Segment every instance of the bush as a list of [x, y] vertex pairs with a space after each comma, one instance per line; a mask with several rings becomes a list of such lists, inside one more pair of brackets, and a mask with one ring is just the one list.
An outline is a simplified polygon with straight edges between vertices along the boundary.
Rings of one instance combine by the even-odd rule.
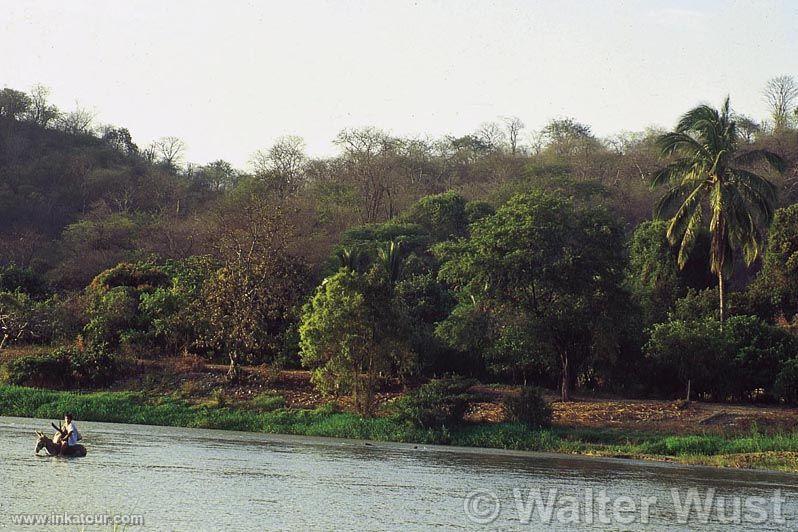
[[94, 346], [83, 351], [75, 349], [69, 350], [73, 377], [77, 386], [98, 387], [104, 387], [114, 383], [120, 372], [120, 360], [101, 346]]
[[71, 379], [71, 363], [68, 353], [60, 349], [51, 353], [21, 356], [11, 361], [7, 366], [7, 379], [10, 384], [46, 387], [68, 387]]
[[121, 372], [121, 364], [117, 357], [98, 347], [83, 351], [73, 348], [59, 348], [50, 353], [21, 356], [11, 361], [7, 367], [7, 381], [12, 384], [21, 385], [60, 388], [91, 387], [99, 387], [111, 385]]
[[711, 318], [695, 321], [671, 321], [653, 326], [645, 351], [651, 365], [649, 374], [652, 388], [669, 395], [682, 394], [689, 379], [696, 397], [704, 396], [717, 400], [759, 399], [762, 395], [768, 398], [775, 398], [778, 393], [775, 384], [787, 361], [798, 356], [798, 341], [786, 331], [764, 322], [753, 316], [734, 316], [726, 321], [722, 330], [718, 321]]
[[519, 394], [505, 396], [503, 403], [508, 421], [512, 421], [521, 422], [532, 428], [548, 427], [551, 423], [552, 410], [538, 389], [533, 387], [523, 387]]
[[0, 265], [0, 291], [9, 292], [21, 292], [33, 298], [42, 298], [47, 295], [49, 291], [45, 281], [32, 270], [29, 268], [21, 268], [13, 264], [4, 266]]
[[113, 348], [122, 347], [140, 347], [146, 350], [154, 348], [156, 334], [153, 328], [152, 317], [141, 310], [142, 299], [156, 290], [170, 287], [171, 280], [159, 267], [145, 263], [130, 264], [122, 263], [99, 274], [86, 289], [88, 323], [83, 331], [89, 343], [100, 345], [106, 344]]
[[453, 377], [431, 381], [414, 391], [397, 400], [394, 406], [397, 419], [410, 425], [422, 428], [449, 428], [457, 425], [461, 422], [471, 396], [466, 391], [475, 384], [475, 380]]

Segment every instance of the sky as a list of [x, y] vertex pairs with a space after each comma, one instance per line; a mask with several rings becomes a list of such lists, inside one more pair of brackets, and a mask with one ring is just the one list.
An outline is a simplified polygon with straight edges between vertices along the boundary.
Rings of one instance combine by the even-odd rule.
[[761, 89], [770, 77], [785, 74], [798, 75], [798, 4], [795, 0], [607, 1], [335, 0], [224, 1], [176, 0], [83, 1], [0, 1], [0, 85], [25, 90], [40, 82], [51, 89], [51, 101], [67, 111], [78, 105], [95, 111], [99, 122], [127, 127], [140, 147], [166, 135], [181, 137], [187, 145], [187, 160], [201, 164], [221, 158], [243, 168], [255, 150], [268, 147], [282, 134], [303, 136], [311, 155], [324, 156], [336, 153], [332, 140], [342, 128], [376, 126], [401, 136], [464, 135], [477, 129], [481, 123], [510, 115], [521, 117], [529, 130], [542, 128], [551, 117], [572, 117], [591, 126], [599, 136], [656, 126], [671, 127], [682, 113], [700, 102], [719, 104], [728, 93], [736, 110], [761, 119], [768, 115]]

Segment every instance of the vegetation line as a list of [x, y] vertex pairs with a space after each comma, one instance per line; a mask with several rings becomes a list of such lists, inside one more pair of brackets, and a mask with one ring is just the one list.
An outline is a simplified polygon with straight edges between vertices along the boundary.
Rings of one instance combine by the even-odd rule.
[[727, 467], [760, 468], [798, 472], [798, 433], [764, 435], [755, 430], [747, 434], [734, 436], [702, 435], [679, 436], [629, 431], [556, 427], [548, 428], [532, 428], [517, 422], [460, 425], [452, 428], [420, 429], [391, 417], [365, 418], [352, 413], [339, 412], [328, 406], [310, 410], [292, 410], [281, 408], [265, 412], [251, 405], [233, 407], [210, 404], [192, 405], [183, 400], [169, 396], [150, 398], [139, 392], [105, 392], [83, 393], [56, 391], [14, 386], [0, 386], [0, 414], [7, 416], [45, 418], [58, 418], [66, 411], [73, 411], [78, 419], [90, 421], [229, 430], [411, 443], [447, 445], [659, 460]]

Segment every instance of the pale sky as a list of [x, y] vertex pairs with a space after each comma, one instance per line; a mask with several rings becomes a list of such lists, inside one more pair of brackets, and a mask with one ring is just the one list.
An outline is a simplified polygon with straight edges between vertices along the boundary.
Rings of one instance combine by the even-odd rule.
[[540, 128], [552, 117], [570, 116], [590, 125], [599, 136], [653, 125], [672, 126], [680, 114], [699, 102], [718, 104], [729, 93], [737, 110], [761, 119], [767, 115], [761, 92], [766, 80], [779, 74], [798, 74], [798, 1], [531, 1], [399, 1], [291, 0], [269, 1], [22, 1], [0, 0], [0, 85], [26, 90], [38, 82], [51, 88], [54, 103], [69, 111], [77, 102], [97, 112], [99, 122], [128, 127], [140, 147], [161, 136], [175, 135], [187, 142], [187, 160], [201, 164], [221, 157], [242, 168], [254, 150], [267, 147], [281, 134], [304, 136], [312, 156], [335, 153], [331, 140], [342, 127], [379, 126], [395, 134], [412, 136], [472, 133], [482, 122], [506, 115], [518, 115], [530, 129]]

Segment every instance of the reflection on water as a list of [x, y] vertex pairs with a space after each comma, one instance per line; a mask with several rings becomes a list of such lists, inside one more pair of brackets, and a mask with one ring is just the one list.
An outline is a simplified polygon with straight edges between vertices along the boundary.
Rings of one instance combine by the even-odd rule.
[[[777, 489], [786, 500], [782, 509], [785, 522], [743, 523], [735, 528], [758, 530], [795, 530], [798, 526], [798, 475], [702, 468], [612, 460], [393, 444], [366, 444], [359, 442], [202, 430], [82, 422], [80, 426], [89, 455], [81, 459], [35, 458], [33, 431], [49, 427], [49, 421], [0, 417], [0, 441], [4, 450], [0, 470], [0, 528], [16, 529], [9, 518], [21, 513], [143, 514], [146, 529], [171, 530], [286, 530], [506, 529], [728, 530], [712, 512], [707, 523], [694, 519], [688, 524], [674, 524], [678, 516], [671, 489], [686, 497], [692, 487], [704, 498], [710, 488], [727, 501], [727, 517], [734, 497], [771, 497]], [[601, 493], [603, 489], [611, 500], [619, 496], [656, 497], [647, 521], [612, 525], [587, 520], [585, 493]], [[543, 522], [536, 512], [527, 523], [523, 521], [530, 488], [540, 490], [545, 502], [553, 489], [559, 505], [568, 505], [559, 498], [571, 494], [583, 507], [579, 519], [570, 523]], [[488, 491], [487, 499], [466, 510], [466, 497], [476, 490]], [[491, 504], [497, 504], [498, 515], [492, 520]], [[73, 530], [62, 526], [54, 530]]]

